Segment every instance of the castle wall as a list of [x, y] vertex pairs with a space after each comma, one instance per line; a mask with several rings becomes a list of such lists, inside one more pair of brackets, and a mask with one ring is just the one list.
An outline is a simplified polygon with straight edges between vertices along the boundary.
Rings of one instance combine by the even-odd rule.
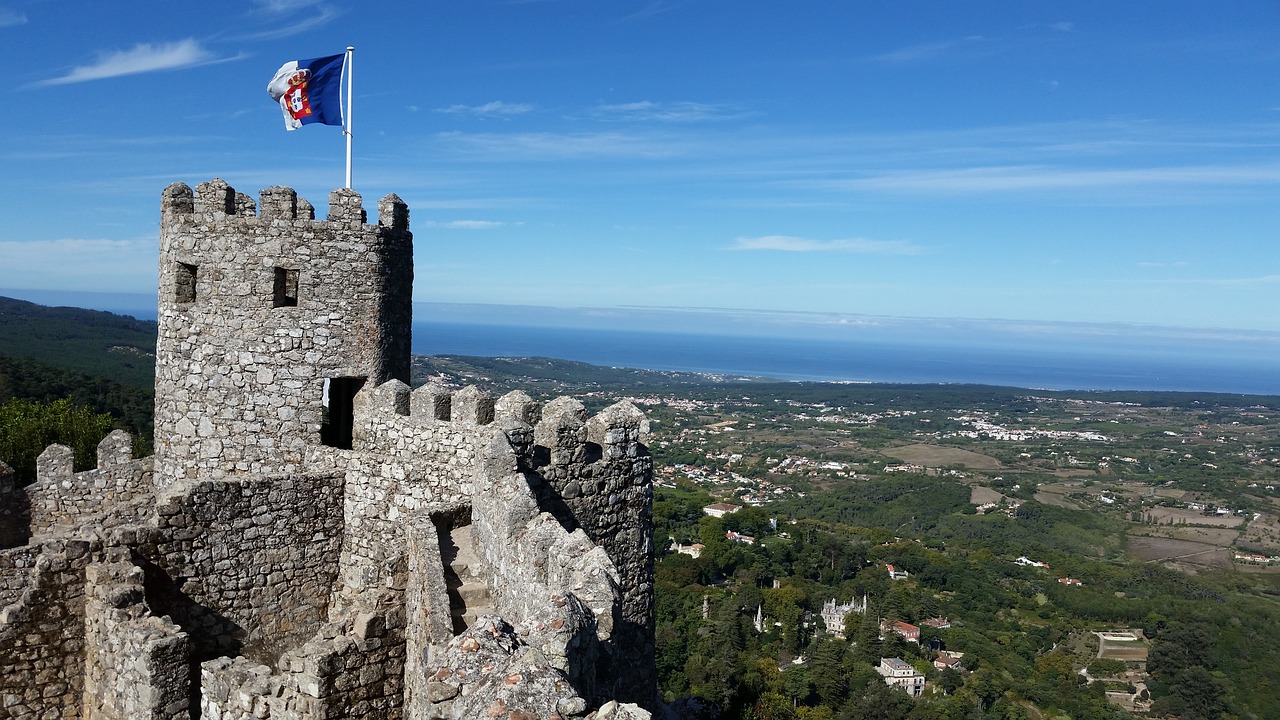
[[280, 657], [276, 670], [244, 658], [217, 658], [201, 664], [201, 717], [236, 720], [396, 720], [405, 717], [402, 706], [404, 665], [403, 613], [393, 611], [363, 614], [346, 623], [328, 623], [310, 641]]
[[103, 527], [109, 527], [137, 522], [149, 516], [153, 495], [151, 458], [132, 460], [132, 437], [122, 430], [115, 430], [99, 443], [97, 451], [98, 463], [96, 469], [77, 473], [72, 472], [73, 451], [67, 446], [53, 445], [46, 449], [37, 460], [37, 481], [24, 489], [29, 510], [29, 530], [34, 534], [90, 523]]
[[464, 403], [459, 403], [456, 421], [447, 416], [441, 419], [421, 399], [433, 390], [426, 385], [411, 395], [407, 386], [395, 380], [374, 388], [368, 388], [357, 397], [353, 452], [345, 453], [347, 472], [343, 558], [343, 581], [348, 594], [386, 585], [405, 570], [403, 564], [408, 547], [405, 532], [408, 523], [428, 522], [431, 512], [458, 512], [469, 504], [471, 480], [476, 468], [477, 444], [482, 434], [492, 432], [477, 423], [474, 412], [470, 418], [462, 417]]
[[[392, 378], [408, 381], [412, 279], [412, 244], [406, 205], [392, 194], [380, 201], [378, 225], [366, 225], [360, 196], [347, 188], [331, 192], [328, 220], [315, 221], [311, 207], [289, 188], [269, 188], [260, 194], [261, 213], [253, 214], [254, 202], [217, 179], [192, 190], [181, 182], [167, 187], [163, 195], [160, 248], [155, 437], [157, 490], [192, 478], [220, 478], [236, 473], [284, 474], [299, 471], [307, 447], [325, 443], [347, 447], [343, 404], [362, 380], [373, 386]], [[330, 392], [330, 425], [325, 425], [326, 378]]]
[[189, 658], [191, 650], [189, 636], [168, 619], [151, 615], [143, 599], [143, 570], [131, 562], [127, 550], [121, 548], [108, 551], [108, 562], [90, 565], [86, 569], [84, 716], [88, 720], [183, 720], [189, 718], [190, 673]]
[[[86, 567], [101, 555], [101, 545], [95, 541], [72, 539], [50, 539], [38, 545], [38, 550], [23, 549], [6, 551], [1, 554], [11, 564], [25, 564], [34, 558], [19, 596], [0, 610], [0, 717], [22, 720], [81, 717], [80, 701], [83, 689], [85, 638], [84, 576]], [[16, 566], [5, 574], [19, 570]]]
[[[347, 189], [331, 192], [329, 219], [316, 222], [311, 206], [287, 188], [264, 189], [258, 203], [217, 180], [197, 187], [173, 184], [162, 195], [155, 457], [132, 461], [128, 435], [113, 433], [100, 445], [98, 469], [74, 474], [69, 450], [55, 445], [41, 456], [36, 484], [20, 490], [0, 466], [0, 516], [0, 546], [34, 543], [0, 551], [0, 718], [179, 718], [195, 712], [217, 719], [472, 717], [506, 703], [513, 718], [526, 710], [575, 718], [611, 698], [654, 701], [650, 461], [640, 441], [645, 419], [634, 407], [621, 403], [589, 419], [580, 403], [560, 398], [543, 407], [519, 391], [496, 399], [473, 387], [452, 393], [435, 386], [408, 389], [412, 249], [407, 207], [392, 194], [378, 204], [378, 224], [368, 225], [359, 195]], [[467, 586], [449, 585], [444, 564], [455, 552], [466, 546]], [[468, 629], [456, 638], [449, 598], [466, 602]], [[496, 613], [475, 619], [491, 601]], [[457, 533], [470, 521], [470, 539]]]
[[31, 576], [41, 549], [41, 545], [25, 545], [0, 551], [0, 610], [18, 601], [22, 597], [24, 590], [31, 584]]
[[559, 506], [597, 544], [604, 548], [616, 567], [622, 595], [619, 620], [609, 647], [615, 650], [610, 657], [618, 664], [607, 672], [619, 680], [615, 693], [618, 700], [651, 705], [656, 687], [654, 628], [652, 525], [652, 461], [640, 440], [648, 425], [643, 413], [628, 403], [617, 403], [589, 419], [579, 401], [560, 397], [544, 406], [534, 433], [534, 443], [548, 452], [535, 454], [534, 471], [551, 491], [543, 504]]
[[440, 542], [440, 530], [432, 518], [424, 522], [420, 519], [406, 526], [408, 561], [404, 597], [405, 626], [404, 713], [408, 718], [426, 718], [432, 705], [432, 696], [428, 687], [428, 678], [434, 670], [437, 659], [454, 635]]
[[186, 492], [168, 497], [156, 507], [156, 526], [141, 549], [149, 562], [148, 598], [157, 612], [170, 615], [191, 635], [200, 659], [222, 654], [243, 654], [256, 659], [272, 658], [287, 647], [304, 642], [327, 617], [329, 594], [337, 577], [342, 534], [342, 476], [331, 474], [302, 474], [286, 477], [261, 477], [197, 483]]

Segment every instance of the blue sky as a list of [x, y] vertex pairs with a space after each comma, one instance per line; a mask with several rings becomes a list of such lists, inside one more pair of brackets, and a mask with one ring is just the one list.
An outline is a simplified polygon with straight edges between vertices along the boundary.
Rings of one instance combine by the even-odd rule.
[[152, 293], [160, 190], [175, 179], [192, 185], [218, 176], [251, 195], [270, 185], [292, 185], [324, 214], [327, 192], [343, 182], [343, 140], [339, 128], [312, 126], [288, 133], [264, 86], [283, 61], [336, 53], [355, 45], [354, 184], [369, 208], [390, 191], [409, 202], [415, 236], [417, 302], [571, 307], [703, 307], [894, 316], [1114, 323], [1280, 332], [1280, 8], [1277, 2], [902, 2], [706, 0], [457, 0], [353, 3], [286, 0], [217, 3], [130, 2], [128, 14], [112, 3], [0, 0], [4, 147], [0, 178], [0, 289]]

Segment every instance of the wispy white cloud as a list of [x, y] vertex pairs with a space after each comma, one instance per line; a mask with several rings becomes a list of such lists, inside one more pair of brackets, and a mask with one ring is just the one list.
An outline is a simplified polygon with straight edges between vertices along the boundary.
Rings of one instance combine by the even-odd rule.
[[327, 24], [343, 13], [325, 0], [255, 0], [256, 10], [252, 15], [277, 25], [273, 27], [257, 31], [237, 38], [243, 40], [267, 40], [294, 36], [308, 32]]
[[469, 160], [484, 161], [549, 161], [569, 159], [613, 158], [633, 158], [656, 159], [669, 158], [688, 152], [693, 140], [655, 138], [651, 136], [620, 132], [602, 133], [471, 133], [451, 132], [437, 134], [436, 141], [447, 149], [464, 154]]
[[1044, 166], [975, 167], [956, 169], [893, 172], [861, 178], [828, 181], [830, 186], [854, 190], [928, 194], [960, 195], [1026, 191], [1102, 190], [1121, 187], [1146, 187], [1212, 185], [1264, 185], [1280, 184], [1280, 164], [1255, 165], [1194, 165], [1169, 167], [1073, 169]]
[[485, 117], [502, 117], [506, 118], [534, 111], [534, 105], [522, 103], [511, 103], [500, 101], [492, 101], [481, 105], [471, 106], [460, 104], [456, 104], [442, 108], [437, 108], [437, 112], [448, 114], [463, 115], [471, 115]]
[[666, 13], [674, 10], [678, 8], [681, 3], [666, 2], [662, 0], [652, 0], [643, 7], [625, 16], [624, 21], [631, 21], [644, 19]]
[[801, 252], [832, 252], [885, 255], [917, 255], [923, 252], [922, 248], [907, 241], [888, 241], [859, 238], [819, 241], [790, 236], [773, 235], [756, 237], [739, 237], [728, 249], [738, 250]]
[[939, 55], [954, 46], [954, 42], [935, 42], [933, 43], [923, 43], [896, 49], [889, 52], [874, 56], [874, 59], [885, 62], [896, 63], [914, 62], [931, 58]]
[[8, 8], [0, 7], [0, 27], [11, 27], [26, 24], [28, 20], [25, 14]]
[[975, 35], [953, 40], [920, 43], [895, 49], [887, 52], [872, 56], [872, 60], [893, 64], [914, 63], [933, 59], [956, 50], [970, 46], [984, 41], [985, 37]]
[[1051, 24], [1050, 28], [1060, 32], [1072, 32], [1074, 29], [1074, 23], [1069, 21], [1061, 21]]
[[630, 103], [599, 105], [593, 111], [593, 116], [597, 119], [607, 121], [638, 121], [691, 122], [722, 119], [734, 117], [741, 114], [731, 109], [720, 105], [685, 101], [664, 103], [650, 101], [639, 101]]
[[309, 8], [323, 6], [327, 3], [323, 0], [254, 0], [254, 4], [264, 11], [279, 14], [286, 14]]
[[204, 47], [195, 39], [189, 38], [171, 43], [139, 44], [130, 50], [116, 51], [102, 54], [95, 63], [74, 68], [65, 75], [36, 83], [37, 86], [52, 86], [86, 82], [136, 74], [173, 70], [231, 60], [237, 58], [220, 58]]
[[448, 229], [479, 230], [491, 229], [504, 226], [505, 222], [497, 221], [473, 220], [455, 220], [457, 221], [439, 222], [428, 223], [433, 227], [438, 227]]

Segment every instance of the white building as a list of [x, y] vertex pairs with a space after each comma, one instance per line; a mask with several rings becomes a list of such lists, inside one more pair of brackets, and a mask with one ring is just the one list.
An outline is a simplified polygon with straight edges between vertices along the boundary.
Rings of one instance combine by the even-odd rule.
[[835, 597], [824, 603], [821, 615], [828, 632], [844, 640], [844, 625], [845, 619], [852, 611], [865, 615], [867, 599], [865, 595], [860, 603], [855, 599], [846, 604], [837, 604]]
[[703, 509], [704, 514], [714, 517], [723, 517], [724, 515], [733, 513], [740, 509], [739, 506], [726, 503], [718, 503], [706, 506]]
[[882, 658], [880, 666], [875, 668], [888, 686], [902, 688], [913, 697], [919, 697], [923, 692], [926, 677], [912, 666], [900, 658]]

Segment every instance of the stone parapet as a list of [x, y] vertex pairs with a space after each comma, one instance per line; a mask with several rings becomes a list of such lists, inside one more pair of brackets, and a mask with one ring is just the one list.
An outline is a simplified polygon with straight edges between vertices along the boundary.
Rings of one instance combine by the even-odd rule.
[[25, 489], [30, 534], [38, 534], [88, 523], [108, 527], [137, 522], [149, 515], [153, 499], [152, 458], [132, 459], [132, 437], [122, 430], [115, 430], [101, 441], [97, 449], [98, 465], [95, 469], [77, 473], [72, 472], [72, 450], [66, 446], [52, 445], [43, 452], [37, 462], [37, 481]]
[[83, 692], [85, 653], [85, 568], [102, 557], [102, 545], [95, 539], [60, 538], [46, 540], [20, 553], [12, 549], [1, 554], [16, 566], [34, 560], [30, 567], [14, 567], [9, 571], [26, 575], [26, 581], [17, 597], [0, 609], [0, 691], [5, 717], [22, 720], [50, 717], [49, 709], [73, 708], [72, 718], [78, 715]]
[[188, 635], [168, 618], [151, 615], [144, 599], [143, 570], [131, 562], [127, 549], [115, 548], [108, 552], [107, 562], [86, 567], [85, 654], [83, 709], [86, 720], [182, 720], [189, 717], [191, 644]]
[[361, 614], [348, 622], [326, 623], [310, 640], [280, 657], [275, 668], [241, 657], [212, 659], [201, 664], [201, 716], [226, 720], [253, 720], [264, 718], [323, 720], [398, 720], [403, 717], [404, 644], [403, 639], [403, 611]]
[[139, 540], [140, 550], [151, 562], [151, 601], [156, 611], [171, 616], [191, 634], [198, 657], [242, 654], [261, 661], [270, 660], [292, 644], [302, 643], [327, 617], [329, 596], [337, 577], [342, 534], [342, 475], [317, 474], [199, 482], [172, 494], [155, 507], [155, 526]]

